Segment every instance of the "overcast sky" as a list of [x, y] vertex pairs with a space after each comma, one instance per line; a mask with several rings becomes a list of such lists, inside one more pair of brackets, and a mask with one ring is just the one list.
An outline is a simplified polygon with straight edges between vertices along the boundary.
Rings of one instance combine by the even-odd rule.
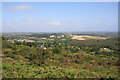
[[3, 13], [2, 20], [3, 32], [76, 32], [91, 31], [89, 32], [96, 31], [117, 31], [118, 29], [118, 3], [116, 2], [3, 2], [2, 5], [2, 15]]

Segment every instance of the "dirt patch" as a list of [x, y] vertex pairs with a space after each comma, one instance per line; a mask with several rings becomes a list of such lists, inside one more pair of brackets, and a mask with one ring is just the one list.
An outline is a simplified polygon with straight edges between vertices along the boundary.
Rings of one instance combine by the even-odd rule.
[[80, 40], [93, 39], [108, 39], [105, 37], [95, 36], [83, 35], [78, 35], [80, 36], [76, 35], [71, 35], [69, 36], [73, 39]]

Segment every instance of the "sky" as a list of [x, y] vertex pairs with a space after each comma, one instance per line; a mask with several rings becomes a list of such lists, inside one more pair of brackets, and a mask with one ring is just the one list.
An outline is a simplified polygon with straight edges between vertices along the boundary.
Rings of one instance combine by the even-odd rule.
[[3, 2], [119, 2], [119, 0], [0, 0]]
[[3, 2], [2, 5], [2, 32], [85, 32], [83, 31], [88, 32], [86, 31], [93, 32], [98, 32], [96, 31], [102, 32], [106, 32], [104, 31], [111, 32], [116, 32], [118, 29], [118, 3], [116, 2]]

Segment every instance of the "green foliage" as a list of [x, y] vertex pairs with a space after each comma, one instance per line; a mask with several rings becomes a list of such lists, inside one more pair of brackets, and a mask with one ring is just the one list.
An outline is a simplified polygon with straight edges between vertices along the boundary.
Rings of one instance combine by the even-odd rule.
[[2, 48], [11, 48], [15, 45], [13, 43], [6, 41], [8, 40], [3, 40], [2, 43]]
[[37, 49], [33, 51], [35, 52], [29, 52], [29, 54], [28, 55], [31, 63], [34, 64], [40, 65], [43, 64], [45, 59], [49, 57], [50, 53], [49, 55], [48, 51], [45, 50], [40, 48], [41, 49]]
[[[41, 42], [37, 42], [33, 43], [29, 42], [16, 42], [14, 43], [10, 42], [3, 38], [3, 52], [5, 57], [3, 57], [3, 78], [49, 78], [117, 78], [117, 73], [118, 75], [117, 69], [118, 71], [117, 67], [119, 67], [119, 64], [117, 64], [118, 57], [116, 44], [117, 45], [118, 45], [116, 40], [118, 39], [116, 38], [112, 38], [105, 40], [89, 40], [81, 41], [73, 40], [68, 37], [65, 37], [65, 40], [54, 38], [54, 40], [49, 40], [47, 39], [43, 41], [46, 43]], [[44, 37], [48, 38], [49, 36], [50, 35], [54, 35], [52, 34], [34, 34], [30, 36], [39, 38]], [[100, 48], [104, 48], [105, 47], [111, 49], [109, 50], [100, 50]], [[36, 47], [38, 45], [42, 45], [44, 47]], [[95, 52], [95, 54], [91, 54], [91, 52]], [[53, 34], [55, 35], [62, 35], [60, 34]], [[18, 37], [14, 37], [13, 39], [16, 38], [20, 38]], [[45, 46], [48, 49], [44, 49]]]
[[117, 47], [118, 43], [118, 38], [109, 38], [111, 39], [101, 40], [86, 40], [82, 41], [76, 40], [71, 40], [66, 43], [66, 44], [74, 46], [77, 46], [84, 49], [87, 47], [91, 48], [93, 49], [86, 49], [89, 50], [96, 51], [101, 48], [105, 48], [103, 47], [108, 48], [109, 48], [113, 50], [118, 50], [118, 45]]
[[53, 53], [57, 54], [61, 53], [61, 51], [58, 47], [54, 47], [56, 48], [53, 48]]
[[112, 50], [101, 50], [97, 53], [103, 55], [110, 56], [114, 54], [114, 51]]
[[30, 47], [23, 45], [17, 45], [13, 47], [13, 51], [14, 49], [13, 53], [15, 54], [19, 54], [24, 55], [29, 52], [30, 48]]

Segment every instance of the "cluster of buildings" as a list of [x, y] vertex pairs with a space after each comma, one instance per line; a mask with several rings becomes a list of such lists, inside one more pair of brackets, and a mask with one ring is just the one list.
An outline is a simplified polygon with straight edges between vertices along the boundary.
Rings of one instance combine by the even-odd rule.
[[66, 36], [62, 35], [60, 36], [50, 35], [50, 38], [56, 38], [54, 37], [60, 38], [64, 38]]
[[[100, 51], [113, 51], [109, 48], [100, 48]], [[95, 55], [97, 53], [95, 52], [91, 52], [91, 54]]]
[[111, 50], [108, 48], [100, 48], [100, 50]]
[[48, 49], [42, 45], [37, 45], [37, 48], [39, 48], [39, 47], [44, 49]]
[[19, 42], [36, 42], [34, 40], [30, 40], [24, 39], [15, 39], [11, 40], [7, 40], [13, 43], [16, 41]]

